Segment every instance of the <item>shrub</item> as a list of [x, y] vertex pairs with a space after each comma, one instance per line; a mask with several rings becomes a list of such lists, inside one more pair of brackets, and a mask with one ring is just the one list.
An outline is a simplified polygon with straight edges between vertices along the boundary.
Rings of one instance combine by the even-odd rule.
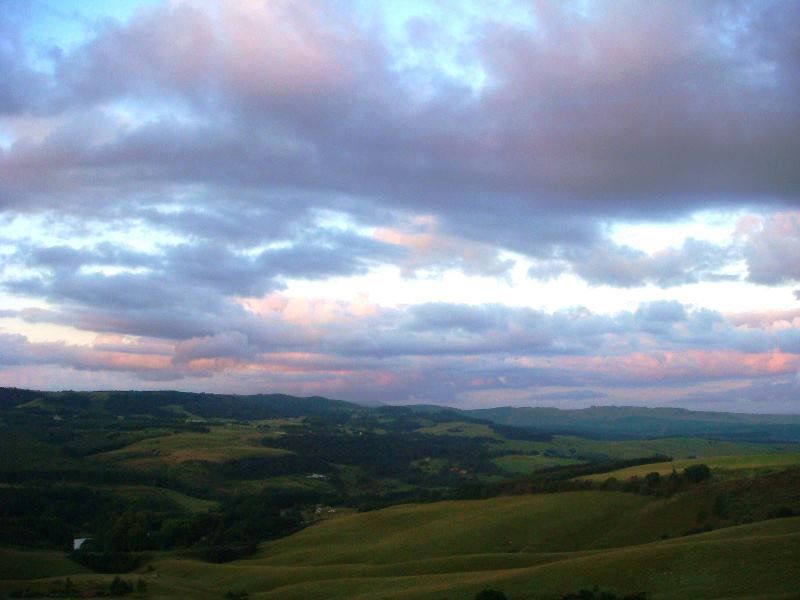
[[78, 563], [96, 572], [103, 573], [119, 573], [130, 572], [136, 568], [149, 558], [148, 554], [117, 552], [94, 552], [77, 551], [69, 553], [69, 558]]
[[602, 591], [596, 587], [592, 590], [585, 589], [562, 596], [562, 600], [647, 600], [647, 594], [643, 592], [624, 595], [625, 596], [619, 596], [612, 592]]
[[474, 596], [474, 600], [507, 600], [507, 596], [502, 592], [497, 590], [491, 589], [485, 589]]
[[136, 590], [139, 595], [144, 595], [147, 591], [147, 585], [146, 581], [142, 579], [138, 579], [136, 585]]
[[133, 591], [133, 585], [129, 582], [122, 579], [116, 575], [109, 587], [109, 591], [112, 596], [122, 596], [127, 594]]
[[692, 483], [698, 483], [708, 479], [711, 477], [711, 469], [705, 464], [696, 464], [698, 465], [693, 465], [686, 468], [683, 473], [685, 478]]
[[661, 475], [657, 472], [649, 472], [645, 477], [644, 481], [647, 486], [653, 487], [659, 484], [661, 480]]

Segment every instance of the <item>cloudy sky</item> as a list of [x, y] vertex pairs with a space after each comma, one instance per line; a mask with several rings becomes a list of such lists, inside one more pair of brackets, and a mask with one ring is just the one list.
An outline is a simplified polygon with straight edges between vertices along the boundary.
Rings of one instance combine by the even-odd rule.
[[0, 385], [47, 389], [172, 389], [248, 393], [276, 391], [371, 402], [448, 404], [455, 406], [540, 405], [566, 407], [618, 404], [759, 412], [800, 412], [800, 3], [792, 1], [504, 2], [330, 0], [145, 1], [5, 0], [0, 5]]

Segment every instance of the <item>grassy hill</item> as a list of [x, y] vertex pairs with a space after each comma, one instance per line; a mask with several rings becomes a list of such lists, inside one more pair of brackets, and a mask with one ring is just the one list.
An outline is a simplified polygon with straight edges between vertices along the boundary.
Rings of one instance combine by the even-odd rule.
[[23, 580], [58, 577], [89, 573], [89, 570], [66, 558], [65, 554], [49, 551], [36, 551], [4, 548], [0, 548], [0, 580]]
[[[150, 598], [222, 598], [229, 589], [249, 592], [251, 598], [320, 598], [469, 599], [486, 586], [504, 590], [512, 600], [553, 598], [593, 585], [622, 594], [647, 591], [650, 598], [789, 598], [795, 592], [788, 573], [800, 563], [800, 472], [800, 445], [780, 440], [777, 431], [791, 432], [792, 419], [731, 417], [678, 411], [592, 410], [577, 416], [568, 411], [547, 412], [552, 418], [593, 421], [586, 436], [525, 428], [439, 407], [363, 407], [339, 401], [271, 395], [245, 397], [169, 392], [40, 392], [0, 388], [0, 594], [88, 596], [106, 592], [117, 569], [130, 581], [143, 581], [141, 595]], [[643, 422], [680, 423], [660, 430], [682, 433], [712, 423], [721, 437], [617, 435], [617, 428]], [[73, 537], [93, 537], [88, 549], [73, 556], [96, 573], [66, 557]], [[711, 467], [711, 478], [692, 480], [682, 470], [701, 464]]]
[[[576, 492], [396, 506], [373, 512], [338, 516], [318, 523], [288, 537], [263, 544], [254, 557], [220, 565], [164, 555], [130, 578], [145, 578], [151, 598], [220, 598], [229, 590], [247, 591], [253, 597], [271, 599], [307, 598], [334, 599], [367, 598], [404, 600], [469, 599], [486, 586], [503, 590], [512, 600], [556, 599], [568, 592], [595, 586], [621, 593], [647, 591], [651, 599], [706, 598], [792, 598], [796, 591], [794, 573], [800, 564], [800, 517], [774, 519], [685, 536], [698, 524], [717, 488], [710, 486], [666, 499], [616, 492]], [[53, 553], [7, 552], [1, 555], [8, 565], [24, 564], [22, 571], [12, 567], [3, 573], [0, 590], [37, 589], [47, 592], [68, 574], [77, 587], [96, 585], [99, 578]]]
[[[288, 538], [264, 544], [256, 557], [219, 566], [186, 559], [166, 558], [153, 562], [152, 569], [135, 576], [147, 578], [150, 598], [220, 598], [228, 590], [248, 591], [252, 597], [272, 599], [309, 598], [341, 599], [360, 598], [419, 600], [470, 598], [486, 586], [501, 589], [513, 600], [554, 599], [571, 591], [595, 586], [623, 593], [646, 590], [652, 599], [705, 598], [790, 598], [797, 592], [792, 570], [800, 555], [800, 518], [777, 519], [683, 537], [660, 540], [657, 533], [665, 523], [677, 528], [690, 526], [695, 518], [689, 505], [676, 510], [676, 499], [660, 500], [619, 493], [579, 492], [574, 493], [394, 507], [371, 513], [344, 516], [314, 525]], [[73, 575], [77, 584], [98, 576]], [[15, 582], [4, 582], [1, 588], [14, 589]], [[48, 582], [33, 583], [47, 589]]]
[[265, 433], [252, 426], [228, 423], [230, 424], [207, 427], [203, 433], [191, 432], [168, 433], [162, 436], [152, 437], [138, 441], [116, 450], [98, 454], [96, 458], [117, 461], [133, 467], [144, 467], [161, 464], [171, 465], [194, 461], [217, 463], [249, 456], [274, 456], [287, 453], [285, 450], [265, 447], [261, 442]]

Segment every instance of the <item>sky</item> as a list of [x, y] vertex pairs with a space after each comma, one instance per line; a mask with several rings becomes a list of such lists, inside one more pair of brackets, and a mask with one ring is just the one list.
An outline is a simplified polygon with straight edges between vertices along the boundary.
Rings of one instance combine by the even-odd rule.
[[205, 0], [1, 0], [0, 5], [0, 385], [40, 389], [166, 389], [234, 393], [280, 392], [388, 404], [432, 403], [459, 407], [632, 405], [765, 413], [800, 413], [800, 3], [792, 1], [531, 1]]

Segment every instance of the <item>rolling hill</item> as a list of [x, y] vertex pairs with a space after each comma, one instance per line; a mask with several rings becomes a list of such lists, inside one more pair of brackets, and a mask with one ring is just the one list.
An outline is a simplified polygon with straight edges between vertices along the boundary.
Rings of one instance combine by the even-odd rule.
[[[539, 416], [533, 426], [504, 412], [466, 411], [435, 407], [366, 407], [319, 397], [299, 398], [273, 394], [246, 397], [170, 392], [44, 392], [0, 388], [0, 595], [77, 597], [108, 593], [117, 573], [137, 587], [140, 598], [219, 598], [223, 597], [288, 598], [470, 599], [483, 588], [502, 589], [511, 600], [561, 599], [565, 594], [596, 586], [620, 595], [647, 592], [649, 598], [796, 598], [794, 572], [800, 572], [800, 445], [790, 442], [795, 418], [619, 409], [569, 411], [512, 413]], [[74, 537], [93, 538], [80, 552], [66, 554]], [[694, 430], [714, 431], [706, 437], [687, 435]], [[705, 468], [698, 479], [684, 469]]]

